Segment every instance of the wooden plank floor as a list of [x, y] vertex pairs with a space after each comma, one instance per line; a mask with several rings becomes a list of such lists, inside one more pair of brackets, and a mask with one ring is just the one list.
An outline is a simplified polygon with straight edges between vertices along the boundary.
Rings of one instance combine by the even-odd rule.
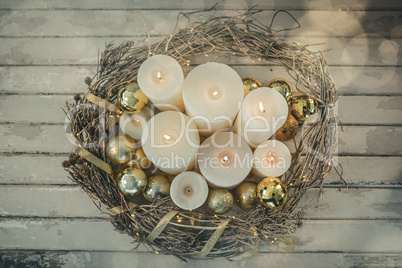
[[[64, 116], [61, 107], [77, 93], [83, 93], [85, 86], [83, 79], [94, 74], [99, 50], [104, 48], [105, 43], [113, 41], [117, 44], [125, 40], [133, 40], [141, 45], [146, 35], [141, 19], [142, 14], [150, 31], [152, 40], [157, 40], [173, 30], [179, 12], [207, 8], [215, 4], [215, 0], [192, 1], [176, 0], [167, 1], [85, 0], [48, 1], [2, 0], [0, 4], [0, 221], [0, 267], [206, 267], [239, 267], [238, 263], [225, 260], [193, 260], [186, 264], [171, 256], [149, 253], [144, 246], [133, 252], [130, 237], [117, 233], [105, 215], [97, 209], [83, 191], [69, 180], [61, 164], [72, 148], [64, 134]], [[248, 262], [247, 267], [402, 267], [402, 2], [395, 0], [378, 1], [364, 0], [303, 0], [223, 0], [218, 9], [219, 14], [236, 14], [255, 5], [265, 11], [256, 17], [267, 25], [276, 9], [288, 9], [301, 24], [301, 29], [277, 35], [284, 42], [294, 42], [309, 45], [311, 50], [323, 50], [340, 94], [338, 108], [344, 123], [344, 131], [339, 130], [339, 147], [337, 159], [344, 169], [344, 177], [350, 187], [347, 192], [335, 174], [331, 174], [326, 181], [323, 198], [307, 205], [305, 225], [292, 236], [297, 243], [294, 252], [285, 254], [264, 250]], [[247, 58], [205, 56], [194, 58], [192, 65], [214, 60], [230, 64], [242, 77], [254, 76], [265, 84], [273, 78], [281, 77], [291, 80], [290, 76], [280, 67], [264, 61], [253, 62]], [[296, 26], [282, 14], [275, 23], [274, 29]], [[307, 204], [317, 193], [317, 189], [309, 190], [300, 205]]]

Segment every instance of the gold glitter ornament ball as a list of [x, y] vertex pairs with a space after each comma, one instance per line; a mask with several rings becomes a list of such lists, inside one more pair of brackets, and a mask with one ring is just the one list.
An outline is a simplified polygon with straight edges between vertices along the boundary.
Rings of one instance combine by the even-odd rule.
[[244, 96], [245, 98], [247, 94], [253, 90], [257, 88], [262, 87], [261, 81], [260, 83], [256, 78], [250, 77], [244, 77], [246, 78], [242, 78], [243, 85], [244, 89]]
[[276, 209], [282, 207], [286, 203], [288, 196], [288, 191], [286, 185], [278, 178], [269, 177], [264, 179], [259, 182], [256, 189], [258, 201], [266, 207], [272, 209]]
[[298, 132], [299, 129], [297, 120], [295, 118], [291, 113], [289, 113], [287, 119], [283, 125], [278, 129], [274, 135], [275, 139], [281, 141], [287, 141], [295, 137]]
[[110, 137], [106, 144], [105, 151], [106, 149], [106, 154], [109, 160], [117, 164], [124, 164], [130, 161], [131, 155], [133, 153], [136, 151], [136, 142], [129, 136], [125, 134], [117, 134], [117, 135]]
[[248, 211], [255, 208], [257, 206], [258, 202], [256, 194], [256, 184], [251, 182], [242, 182], [234, 191], [234, 195], [237, 205], [242, 209]]
[[312, 118], [317, 111], [317, 102], [312, 98], [308, 96], [303, 94], [300, 94], [293, 97], [292, 96], [291, 103], [291, 109], [292, 113], [297, 120], [300, 121], [306, 121]]
[[210, 193], [209, 194], [207, 200], [207, 205], [208, 207], [213, 213], [218, 214], [224, 214], [230, 211], [233, 205], [233, 197], [231, 193], [228, 190], [224, 189], [213, 189], [208, 192]]
[[125, 169], [118, 174], [116, 179], [118, 188], [122, 193], [126, 195], [133, 196], [137, 195], [142, 192], [143, 192], [147, 185], [147, 181], [146, 174], [141, 169], [128, 167], [130, 168]]
[[119, 90], [117, 97], [119, 105], [122, 109], [131, 112], [140, 112], [143, 107], [148, 103], [148, 99], [146, 95], [141, 91], [137, 83], [130, 83]]
[[286, 80], [281, 78], [277, 78], [270, 81], [267, 85], [267, 86], [276, 90], [287, 100], [292, 96], [293, 90], [291, 84]]
[[148, 179], [148, 182], [143, 194], [146, 199], [151, 202], [152, 202], [159, 196], [168, 196], [170, 193], [170, 183], [168, 179], [168, 178], [162, 175], [154, 175]]

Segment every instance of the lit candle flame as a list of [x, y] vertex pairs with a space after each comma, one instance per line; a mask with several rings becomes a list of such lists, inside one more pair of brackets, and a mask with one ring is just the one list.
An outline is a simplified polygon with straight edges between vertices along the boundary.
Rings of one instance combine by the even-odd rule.
[[158, 71], [156, 74], [156, 77], [160, 80], [162, 77], [161, 72]]
[[215, 97], [218, 93], [219, 92], [215, 90], [214, 92], [213, 90], [213, 94]]
[[266, 111], [261, 101], [259, 103], [259, 110], [264, 113]]
[[164, 134], [163, 136], [165, 140], [166, 143], [170, 143], [173, 142], [173, 137], [172, 136], [168, 134]]

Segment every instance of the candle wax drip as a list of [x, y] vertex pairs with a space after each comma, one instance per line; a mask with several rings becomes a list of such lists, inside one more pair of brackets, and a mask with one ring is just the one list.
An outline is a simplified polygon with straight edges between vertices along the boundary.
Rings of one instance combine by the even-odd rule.
[[268, 164], [270, 166], [274, 166], [276, 165], [278, 161], [278, 157], [277, 153], [272, 152], [268, 152], [270, 153], [267, 153], [265, 160]]
[[187, 196], [191, 196], [193, 193], [193, 189], [189, 186], [188, 186], [184, 188], [184, 194]]
[[222, 93], [222, 89], [218, 86], [214, 85], [210, 87], [209, 86], [208, 93], [208, 97], [212, 100], [216, 101], [221, 99], [223, 94]]

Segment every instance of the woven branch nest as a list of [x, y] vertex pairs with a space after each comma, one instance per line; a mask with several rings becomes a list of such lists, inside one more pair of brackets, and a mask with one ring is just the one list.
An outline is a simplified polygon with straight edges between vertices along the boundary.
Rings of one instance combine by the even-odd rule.
[[[275, 37], [270, 28], [259, 23], [251, 17], [259, 11], [249, 9], [246, 13], [233, 17], [207, 17], [202, 21], [178, 30], [173, 34], [158, 42], [150, 43], [149, 35], [144, 45], [136, 47], [134, 42], [125, 42], [116, 47], [112, 44], [107, 45], [100, 59], [97, 73], [93, 78], [85, 78], [90, 93], [116, 104], [116, 95], [120, 88], [129, 83], [136, 81], [138, 68], [148, 57], [157, 54], [164, 54], [174, 57], [187, 73], [191, 69], [193, 60], [210, 53], [214, 53], [228, 58], [237, 57], [247, 57], [254, 61], [264, 60], [274, 64], [279, 64], [293, 77], [295, 89], [314, 98], [319, 103], [319, 119], [305, 127], [305, 131], [299, 141], [295, 140], [296, 150], [292, 157], [291, 167], [280, 179], [289, 187], [289, 197], [287, 203], [278, 210], [271, 210], [260, 206], [253, 210], [236, 216], [212, 215], [204, 211], [182, 211], [171, 221], [160, 235], [151, 243], [145, 240], [165, 214], [174, 209], [179, 210], [170, 201], [170, 197], [157, 199], [153, 204], [144, 204], [132, 209], [128, 203], [131, 199], [121, 194], [118, 190], [113, 177], [75, 154], [71, 154], [68, 161], [62, 163], [70, 175], [72, 180], [81, 186], [99, 208], [101, 204], [109, 208], [119, 207], [127, 211], [116, 215], [109, 214], [116, 229], [131, 236], [137, 244], [144, 244], [154, 251], [175, 255], [181, 258], [196, 257], [217, 227], [224, 219], [230, 219], [227, 227], [207, 257], [234, 257], [262, 243], [277, 245], [302, 225], [303, 210], [294, 211], [298, 203], [308, 188], [320, 185], [333, 166], [333, 155], [336, 143], [337, 122], [333, 107], [337, 97], [336, 87], [328, 71], [327, 64], [321, 52], [311, 52], [307, 46], [283, 43]], [[71, 131], [79, 145], [97, 144], [86, 149], [105, 162], [110, 163], [105, 154], [105, 143], [113, 130], [103, 127], [115, 119], [115, 114], [101, 108], [92, 106], [77, 110], [70, 118]], [[67, 110], [72, 111], [76, 105], [90, 103], [77, 95], [75, 103], [67, 105]], [[122, 168], [111, 164], [116, 173]]]

